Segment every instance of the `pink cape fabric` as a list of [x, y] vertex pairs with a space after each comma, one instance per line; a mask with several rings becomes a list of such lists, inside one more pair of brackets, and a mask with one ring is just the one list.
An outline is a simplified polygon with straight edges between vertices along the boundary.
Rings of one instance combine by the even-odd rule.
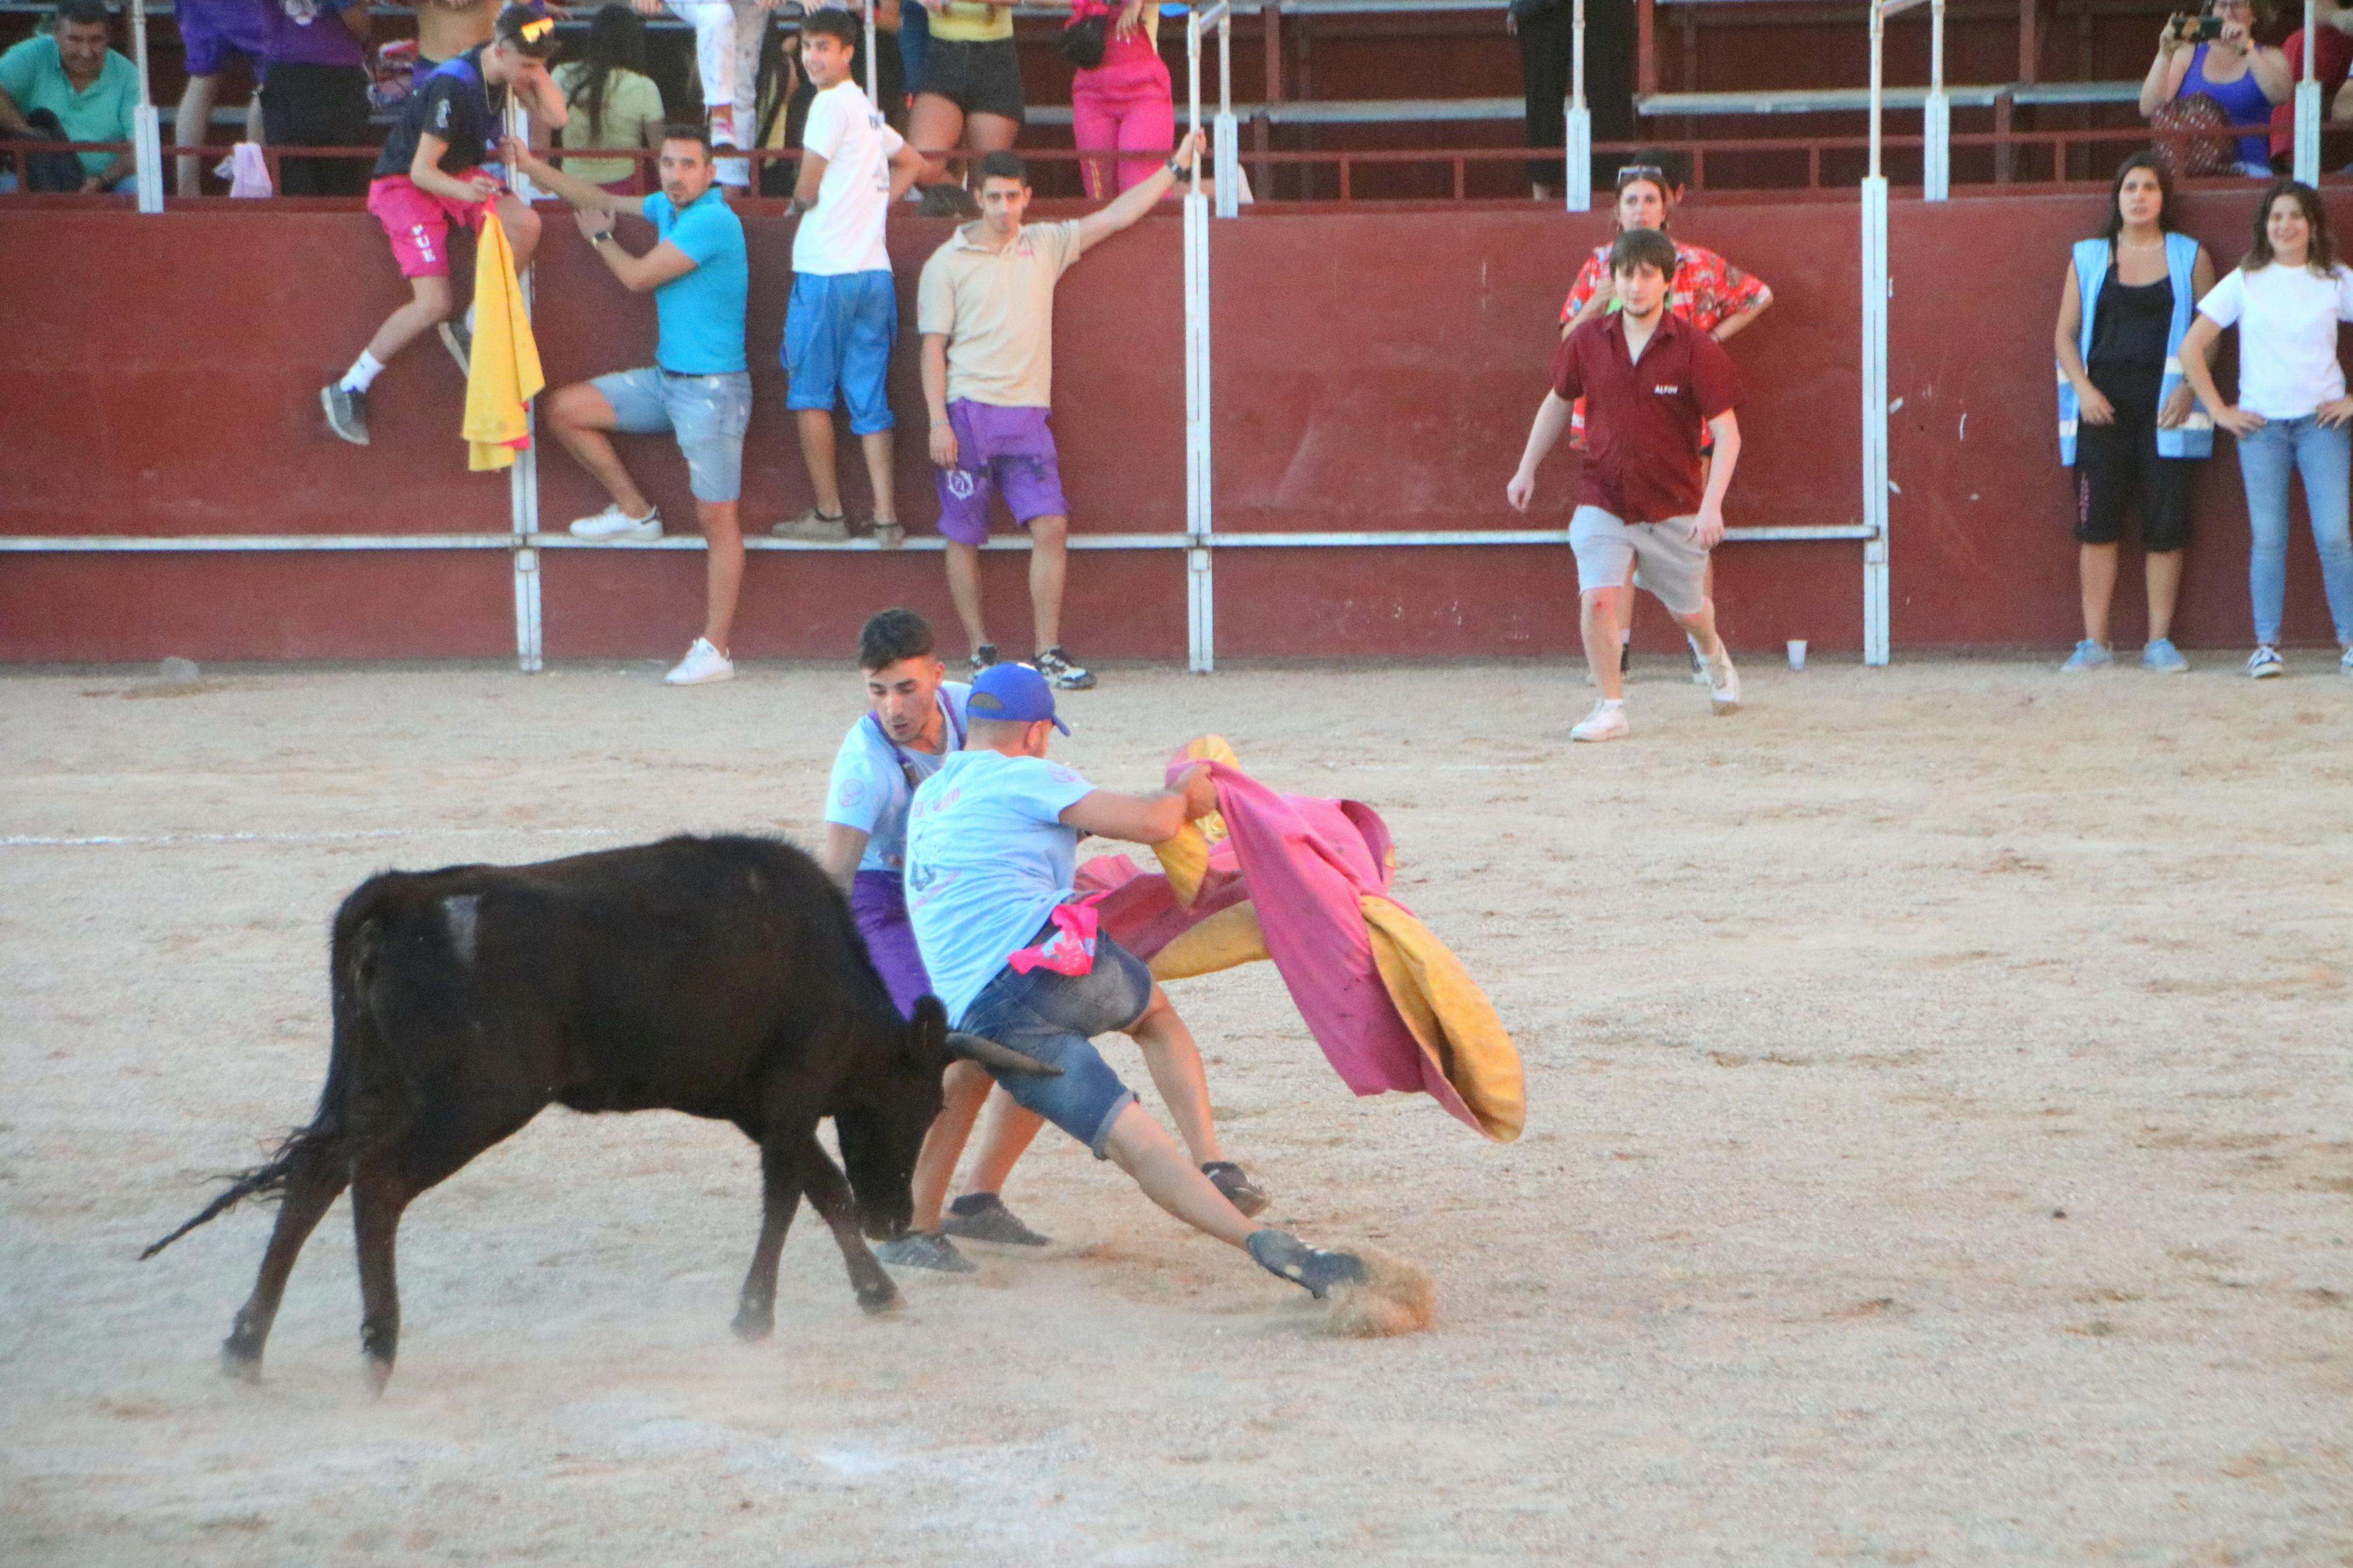
[[[1195, 905], [1179, 905], [1165, 876], [1142, 873], [1124, 855], [1097, 858], [1080, 868], [1079, 888], [1103, 894], [1097, 906], [1103, 931], [1145, 961], [1198, 921], [1245, 900], [1254, 904], [1271, 956], [1309, 1028], [1337, 1074], [1360, 1097], [1389, 1091], [1427, 1092], [1465, 1124], [1484, 1131], [1398, 1015], [1380, 977], [1359, 899], [1368, 895], [1390, 900], [1391, 838], [1379, 815], [1360, 802], [1279, 795], [1229, 765], [1209, 763], [1229, 837], [1215, 846]], [[1194, 760], [1179, 755], [1167, 770], [1171, 786]]]

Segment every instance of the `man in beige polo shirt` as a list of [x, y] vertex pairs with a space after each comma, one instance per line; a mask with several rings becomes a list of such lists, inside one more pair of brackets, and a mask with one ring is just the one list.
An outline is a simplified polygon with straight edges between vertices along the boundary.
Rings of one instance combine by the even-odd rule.
[[1020, 222], [1031, 194], [1023, 160], [1008, 151], [991, 152], [979, 161], [981, 219], [962, 227], [927, 260], [917, 293], [923, 374], [952, 599], [968, 639], [974, 672], [998, 660], [983, 624], [978, 550], [989, 533], [991, 492], [1001, 491], [1016, 522], [1032, 537], [1029, 576], [1038, 668], [1058, 689], [1088, 689], [1095, 678], [1073, 661], [1060, 642], [1068, 518], [1050, 424], [1053, 291], [1060, 274], [1095, 244], [1129, 227], [1167, 194], [1177, 176], [1198, 158], [1202, 138], [1197, 131], [1161, 169], [1102, 208], [1078, 220], [1027, 226]]

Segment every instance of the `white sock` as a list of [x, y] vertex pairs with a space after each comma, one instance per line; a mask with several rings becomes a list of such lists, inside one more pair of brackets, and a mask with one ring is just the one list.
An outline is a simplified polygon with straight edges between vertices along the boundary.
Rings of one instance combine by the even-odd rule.
[[365, 393], [385, 367], [371, 352], [364, 350], [339, 384], [344, 390]]
[[1599, 706], [1606, 709], [1616, 709], [1624, 707], [1624, 700], [1622, 697], [1619, 699], [1611, 699], [1604, 698], [1599, 700]]

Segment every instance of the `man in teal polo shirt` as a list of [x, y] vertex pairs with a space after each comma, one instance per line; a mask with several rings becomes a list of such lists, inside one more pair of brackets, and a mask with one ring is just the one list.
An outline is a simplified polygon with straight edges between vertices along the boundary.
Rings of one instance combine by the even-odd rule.
[[[139, 75], [133, 61], [109, 47], [111, 22], [100, 0], [59, 0], [51, 34], [26, 39], [0, 56], [0, 132], [21, 139], [84, 142], [130, 142], [133, 133], [133, 110], [139, 100]], [[80, 152], [84, 192], [132, 188], [134, 157], [125, 153]], [[55, 116], [63, 136], [36, 128], [26, 117], [44, 110]], [[0, 174], [0, 189], [15, 188], [14, 175]]]
[[[717, 186], [708, 131], [698, 124], [668, 128], [658, 156], [661, 192], [643, 198], [621, 197], [554, 167], [512, 138], [507, 148], [514, 167], [574, 207], [582, 234], [626, 289], [654, 294], [658, 318], [657, 363], [562, 387], [546, 401], [548, 423], [561, 441], [612, 498], [606, 510], [570, 525], [575, 537], [603, 541], [659, 539], [660, 514], [635, 484], [614, 448], [610, 435], [672, 432], [686, 459], [701, 526], [707, 541], [707, 616], [703, 633], [666, 679], [670, 684], [691, 685], [727, 679], [734, 673], [727, 645], [744, 563], [738, 513], [743, 445], [752, 400], [744, 339], [749, 262], [742, 224]], [[655, 226], [656, 245], [641, 256], [624, 248], [613, 236], [614, 218], [624, 211], [638, 211]]]

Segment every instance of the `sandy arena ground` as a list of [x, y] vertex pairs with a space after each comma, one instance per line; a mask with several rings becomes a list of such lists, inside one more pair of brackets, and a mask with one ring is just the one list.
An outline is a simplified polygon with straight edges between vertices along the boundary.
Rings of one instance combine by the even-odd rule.
[[[2185, 680], [1984, 662], [1751, 671], [1749, 712], [1723, 721], [1662, 662], [1634, 687], [1635, 741], [1572, 752], [1564, 731], [1588, 697], [1560, 665], [1178, 674], [1123, 668], [1067, 705], [1079, 727], [1065, 753], [1106, 786], [1145, 787], [1176, 742], [1215, 727], [1275, 785], [1376, 803], [1401, 847], [1400, 894], [1463, 954], [1516, 1033], [1530, 1076], [1526, 1137], [1493, 1147], [1417, 1096], [1355, 1101], [1326, 1068], [1269, 966], [1176, 987], [1204, 1046], [1229, 1145], [1278, 1196], [1271, 1217], [1313, 1238], [1368, 1238], [1426, 1265], [1440, 1289], [1438, 1326], [1403, 1341], [1336, 1341], [1303, 1295], [1177, 1226], [1050, 1131], [1008, 1194], [1058, 1246], [1038, 1256], [987, 1249], [976, 1278], [902, 1277], [907, 1310], [875, 1321], [857, 1311], [830, 1241], [805, 1213], [786, 1249], [776, 1341], [745, 1348], [726, 1331], [756, 1219], [755, 1154], [733, 1130], [670, 1116], [546, 1116], [412, 1207], [402, 1235], [403, 1355], [380, 1404], [363, 1385], [350, 1234], [340, 1202], [298, 1268], [258, 1388], [221, 1379], [214, 1352], [259, 1263], [269, 1211], [238, 1211], [143, 1266], [132, 1258], [312, 1106], [326, 1059], [325, 924], [340, 895], [378, 867], [538, 858], [693, 829], [812, 830], [828, 762], [860, 699], [849, 671], [756, 667], [730, 687], [665, 690], [655, 668], [209, 672], [193, 688], [121, 672], [0, 677], [0, 1560], [32, 1564], [718, 1563], [2353, 1563], [2353, 685], [2307, 653], [2291, 679], [2255, 687], [2218, 654]], [[1131, 1044], [1106, 1053], [1150, 1094]]]

